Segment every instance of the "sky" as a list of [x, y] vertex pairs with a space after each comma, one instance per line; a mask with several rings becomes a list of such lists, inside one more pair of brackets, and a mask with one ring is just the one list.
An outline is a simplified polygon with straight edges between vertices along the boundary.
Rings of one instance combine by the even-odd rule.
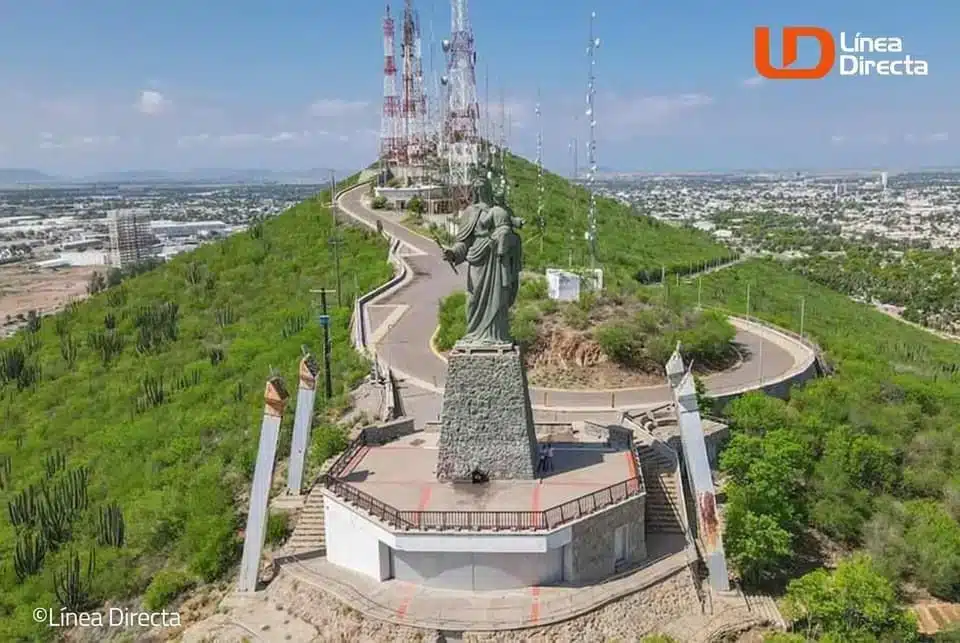
[[[882, 168], [892, 171], [927, 166], [960, 165], [960, 47], [952, 30], [960, 18], [960, 4], [947, 0], [911, 3], [870, 0], [775, 2], [755, 0], [645, 2], [641, 0], [473, 0], [469, 12], [476, 38], [478, 100], [492, 123], [509, 122], [508, 143], [518, 153], [534, 159], [538, 129], [542, 132], [544, 165], [560, 174], [572, 171], [572, 142], [576, 138], [580, 165], [585, 166], [588, 121], [583, 112], [589, 66], [586, 51], [590, 11], [596, 11], [596, 133], [598, 166], [625, 171]], [[376, 159], [383, 89], [382, 2], [378, 0], [137, 0], [29, 0], [0, 6], [0, 168], [32, 168], [65, 175], [132, 169], [251, 168], [294, 170], [313, 168], [354, 169]], [[832, 74], [821, 80], [760, 80], [754, 65], [754, 27], [769, 25], [776, 35], [784, 25], [817, 25], [835, 33], [902, 37], [905, 54], [929, 61], [929, 76], [845, 77]], [[426, 68], [442, 68], [439, 40], [449, 35], [450, 7], [444, 0], [419, 0]], [[813, 66], [817, 45], [803, 41], [797, 66]], [[779, 64], [779, 36], [774, 36], [773, 64]], [[402, 14], [402, 2], [393, 1], [393, 14]]]

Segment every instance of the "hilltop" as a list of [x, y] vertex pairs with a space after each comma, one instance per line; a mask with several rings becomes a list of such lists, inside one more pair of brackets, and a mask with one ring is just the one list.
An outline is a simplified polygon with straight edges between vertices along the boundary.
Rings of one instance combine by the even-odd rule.
[[[598, 264], [603, 267], [605, 284], [631, 287], [638, 282], [660, 281], [662, 269], [671, 277], [701, 270], [715, 264], [733, 260], [737, 254], [715, 241], [708, 233], [688, 227], [678, 227], [663, 223], [616, 200], [598, 197], [596, 201], [598, 228]], [[521, 233], [524, 240], [524, 264], [526, 269], [543, 272], [546, 268], [581, 269], [590, 263], [586, 240], [589, 193], [586, 189], [545, 170], [543, 176], [545, 234], [541, 235], [536, 222], [538, 198], [536, 165], [520, 157], [508, 155], [506, 159], [506, 174], [509, 182], [508, 199], [517, 216], [524, 218], [526, 223]]]
[[[598, 228], [598, 266], [603, 268], [604, 293], [587, 293], [576, 303], [561, 303], [548, 299], [544, 272], [548, 267], [581, 271], [590, 262], [585, 238], [589, 191], [555, 174], [543, 171], [544, 229], [537, 222], [538, 189], [536, 165], [510, 154], [506, 163], [509, 202], [515, 213], [526, 221], [520, 233], [524, 241], [524, 284], [512, 315], [512, 333], [524, 347], [530, 380], [535, 385], [556, 388], [618, 388], [661, 384], [663, 365], [680, 340], [686, 357], [696, 363], [700, 372], [730, 367], [739, 357], [733, 345], [735, 330], [723, 316], [689, 310], [673, 310], [661, 304], [663, 299], [640, 293], [642, 285], [667, 277], [667, 281], [736, 260], [737, 254], [698, 229], [666, 225], [614, 199], [596, 197]], [[447, 351], [465, 331], [465, 296], [458, 292], [441, 302], [437, 348]]]
[[[301, 344], [320, 348], [310, 289], [333, 284], [332, 223], [323, 193], [244, 233], [201, 248], [40, 321], [0, 346], [0, 391], [4, 418], [0, 436], [0, 502], [5, 515], [30, 486], [56, 494], [83, 487], [76, 506], [68, 509], [41, 561], [27, 554], [34, 535], [46, 529], [36, 517], [14, 527], [8, 517], [0, 523], [0, 601], [0, 638], [7, 641], [51, 637], [51, 629], [33, 623], [32, 608], [57, 605], [53, 582], [75, 553], [85, 565], [89, 550], [97, 549], [94, 578], [80, 583], [85, 604], [143, 599], [152, 610], [171, 603], [186, 589], [225, 577], [236, 564], [244, 503], [253, 470], [264, 380], [274, 367], [293, 384]], [[733, 568], [749, 584], [782, 584], [828, 558], [815, 544], [828, 540], [836, 552], [864, 550], [873, 555], [876, 578], [952, 600], [960, 600], [960, 435], [955, 418], [960, 414], [960, 347], [905, 325], [769, 261], [751, 261], [704, 275], [700, 294], [695, 280], [672, 277], [663, 285], [643, 285], [664, 266], [679, 273], [732, 258], [730, 252], [701, 232], [660, 224], [614, 201], [598, 198], [601, 261], [612, 298], [626, 297], [684, 319], [697, 299], [721, 310], [703, 317], [705, 345], [723, 334], [723, 310], [744, 314], [746, 284], [751, 284], [751, 314], [799, 332], [801, 300], [805, 307], [803, 332], [823, 347], [837, 374], [795, 391], [789, 403], [751, 394], [727, 410], [733, 436], [721, 461], [727, 498], [725, 546]], [[343, 307], [332, 310], [336, 400], [319, 400], [310, 463], [314, 468], [346, 442], [333, 420], [345, 404], [343, 393], [363, 376], [368, 365], [347, 345], [352, 298], [389, 278], [385, 241], [368, 231], [345, 227], [341, 258], [346, 294]], [[528, 221], [524, 234], [526, 271], [567, 266], [571, 227], [575, 242], [574, 269], [584, 264], [587, 191], [546, 173], [547, 226], [542, 249], [536, 223], [536, 167], [512, 156], [507, 164], [514, 210]], [[123, 514], [125, 533], [121, 548], [107, 544], [117, 533], [99, 526], [101, 513], [114, 504]], [[292, 413], [286, 414], [277, 455], [288, 454]], [[542, 281], [528, 279], [526, 301], [542, 303]], [[271, 537], [282, 539], [286, 526], [271, 519]], [[513, 320], [522, 331], [532, 320], [521, 315]], [[571, 319], [582, 325], [584, 316], [570, 308]], [[540, 310], [556, 325], [557, 313]]]
[[[321, 350], [312, 288], [335, 285], [334, 260], [328, 242], [333, 228], [324, 193], [279, 216], [254, 225], [250, 231], [187, 253], [148, 273], [133, 277], [52, 317], [32, 321], [31, 328], [0, 344], [0, 389], [4, 419], [0, 435], [0, 560], [0, 640], [23, 640], [50, 637], [53, 630], [33, 623], [32, 607], [60, 605], [54, 593], [54, 575], [62, 572], [74, 551], [86, 563], [89, 550], [96, 548], [95, 577], [81, 585], [84, 606], [146, 594], [151, 609], [158, 609], [187, 587], [219, 578], [238, 560], [239, 532], [255, 459], [265, 379], [276, 368], [294, 390], [301, 344]], [[341, 259], [345, 294], [343, 307], [332, 310], [334, 400], [318, 399], [311, 463], [313, 468], [342, 446], [345, 437], [331, 422], [345, 403], [345, 393], [365, 375], [368, 367], [350, 345], [348, 325], [354, 296], [385, 281], [391, 274], [384, 240], [368, 230], [344, 227]], [[76, 503], [55, 514], [62, 520], [39, 558], [28, 553], [36, 534], [50, 531], [28, 508], [24, 523], [12, 526], [7, 505], [25, 506], [31, 489], [48, 488], [55, 497], [69, 489]], [[101, 512], [114, 503], [122, 513], [126, 531], [122, 547], [96, 544], [108, 535], [98, 525]], [[292, 412], [285, 419], [277, 454], [288, 454]], [[283, 525], [275, 525], [271, 533], [283, 535]]]

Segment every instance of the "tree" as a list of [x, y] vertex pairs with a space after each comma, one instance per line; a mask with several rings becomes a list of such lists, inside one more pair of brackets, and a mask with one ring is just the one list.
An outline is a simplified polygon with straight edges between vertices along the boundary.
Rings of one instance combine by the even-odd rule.
[[750, 392], [731, 402], [726, 412], [734, 428], [750, 433], [761, 434], [773, 429], [791, 426], [795, 418], [794, 414], [784, 401], [759, 392]]
[[808, 637], [823, 637], [828, 640], [845, 641], [875, 640], [906, 643], [919, 640], [916, 624], [911, 615], [898, 604], [894, 585], [877, 570], [870, 556], [859, 554], [841, 562], [833, 572], [817, 570], [789, 583], [784, 603], [785, 613], [794, 620], [794, 629], [807, 633]]
[[778, 524], [772, 516], [753, 512], [746, 508], [746, 501], [737, 487], [728, 491], [728, 501], [726, 510], [725, 545], [726, 552], [743, 580], [751, 585], [782, 576], [784, 565], [792, 555], [792, 536]]
[[425, 213], [426, 209], [426, 205], [424, 201], [418, 196], [413, 196], [407, 203], [407, 210], [413, 214], [417, 215], [421, 215]]

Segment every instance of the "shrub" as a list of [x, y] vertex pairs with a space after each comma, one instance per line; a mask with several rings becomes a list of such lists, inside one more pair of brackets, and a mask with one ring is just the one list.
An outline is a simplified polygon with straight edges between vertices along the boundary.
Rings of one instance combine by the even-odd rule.
[[387, 207], [387, 199], [383, 196], [376, 196], [371, 203], [371, 207], [376, 210], [381, 210]]
[[266, 533], [266, 542], [275, 547], [282, 545], [287, 539], [291, 533], [289, 512], [279, 512], [277, 513], [271, 513], [268, 518]]
[[407, 206], [407, 210], [411, 213], [417, 215], [421, 215], [425, 213], [426, 209], [426, 205], [424, 201], [418, 196], [414, 196], [408, 201]]
[[172, 569], [163, 569], [154, 576], [146, 590], [144, 597], [144, 608], [148, 611], [158, 611], [168, 605], [181, 594], [192, 587], [195, 583], [193, 579], [183, 571]]

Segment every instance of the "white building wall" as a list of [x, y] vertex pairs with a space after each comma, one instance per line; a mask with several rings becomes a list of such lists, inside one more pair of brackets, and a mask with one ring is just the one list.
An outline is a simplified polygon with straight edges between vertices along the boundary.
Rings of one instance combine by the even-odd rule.
[[380, 581], [393, 577], [410, 582], [436, 587], [457, 589], [497, 590], [560, 582], [563, 578], [564, 550], [571, 538], [571, 528], [567, 527], [548, 534], [498, 533], [475, 534], [449, 533], [394, 533], [326, 494], [324, 500], [327, 561]]
[[481, 591], [510, 589], [558, 583], [563, 579], [563, 548], [540, 553], [468, 553], [446, 552], [438, 553], [393, 551], [393, 570], [396, 579], [437, 588]]
[[362, 574], [379, 581], [389, 579], [389, 547], [381, 542], [369, 521], [325, 496], [324, 501], [327, 558], [329, 562]]

